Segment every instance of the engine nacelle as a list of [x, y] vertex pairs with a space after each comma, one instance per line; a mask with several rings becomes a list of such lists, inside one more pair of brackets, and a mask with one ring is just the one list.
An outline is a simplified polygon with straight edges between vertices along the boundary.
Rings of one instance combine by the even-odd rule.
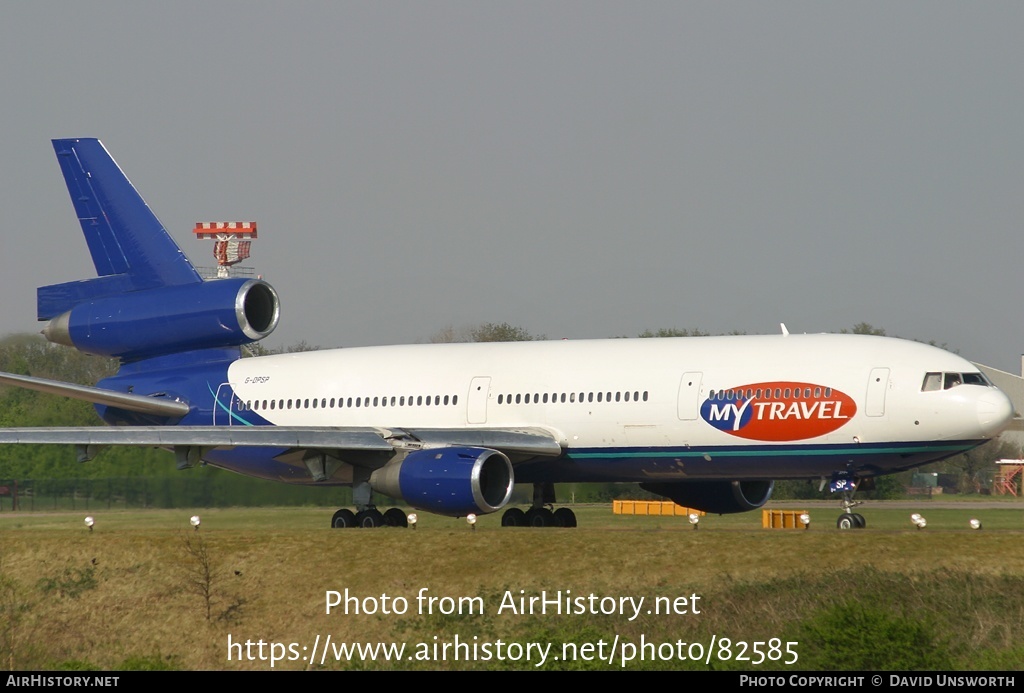
[[401, 460], [374, 471], [369, 480], [374, 490], [405, 501], [415, 508], [446, 516], [461, 517], [471, 513], [482, 514], [495, 512], [507, 504], [513, 491], [514, 475], [511, 463], [503, 453], [492, 449], [473, 447], [449, 447], [414, 451]]
[[774, 487], [774, 481], [687, 481], [667, 483], [642, 483], [641, 487], [653, 493], [664, 496], [682, 506], [716, 514], [726, 514], [750, 511], [762, 507], [769, 499]]
[[130, 360], [197, 349], [235, 346], [259, 340], [271, 333], [278, 323], [281, 308], [276, 291], [267, 283], [261, 280], [235, 278], [217, 280], [137, 291], [85, 301], [49, 321], [43, 333], [49, 341], [71, 346], [86, 353]]

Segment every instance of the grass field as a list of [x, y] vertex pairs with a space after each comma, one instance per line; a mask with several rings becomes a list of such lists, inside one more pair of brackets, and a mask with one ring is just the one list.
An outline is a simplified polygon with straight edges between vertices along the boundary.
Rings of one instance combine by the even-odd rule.
[[[869, 528], [849, 533], [835, 530], [836, 507], [807, 504], [813, 518], [808, 530], [763, 530], [760, 513], [705, 517], [696, 531], [681, 518], [615, 516], [608, 506], [578, 507], [578, 529], [501, 529], [499, 516], [485, 516], [472, 531], [464, 522], [422, 514], [418, 529], [330, 530], [331, 509], [315, 508], [95, 512], [96, 524], [92, 533], [82, 523], [86, 513], [0, 513], [0, 666], [13, 669], [74, 668], [271, 669], [299, 669], [577, 669], [941, 669], [952, 670], [1024, 668], [1024, 504], [936, 504], [923, 500], [919, 506], [872, 503], [863, 508]], [[336, 652], [333, 648], [347, 642], [404, 644], [401, 661]], [[519, 600], [543, 596], [559, 602], [562, 611], [521, 613]], [[329, 591], [354, 598], [325, 613]], [[917, 531], [908, 519], [915, 510], [928, 518], [928, 528]], [[198, 532], [187, 524], [192, 513], [203, 518]], [[971, 517], [982, 520], [982, 531], [968, 529]]]

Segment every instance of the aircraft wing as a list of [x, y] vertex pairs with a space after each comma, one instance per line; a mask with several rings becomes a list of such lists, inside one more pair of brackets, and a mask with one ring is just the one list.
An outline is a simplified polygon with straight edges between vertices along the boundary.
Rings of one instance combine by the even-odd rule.
[[[309, 454], [332, 457], [354, 465], [372, 468], [382, 466], [400, 450], [461, 446], [492, 449], [505, 454], [513, 464], [538, 457], [557, 457], [563, 453], [557, 438], [547, 430], [533, 428], [515, 429], [462, 428], [452, 429], [394, 429], [366, 427], [272, 426], [168, 426], [33, 427], [0, 429], [0, 444], [66, 444], [76, 446], [78, 461], [90, 460], [100, 448], [107, 446], [158, 447], [172, 449], [179, 458], [179, 466], [191, 466], [211, 451], [240, 448], [282, 448], [274, 459], [295, 466], [304, 467]], [[188, 413], [190, 407], [186, 403], [159, 396], [153, 397], [119, 392], [36, 377], [0, 372], [0, 384], [30, 389], [152, 415], [180, 417]]]
[[0, 429], [0, 444], [68, 444], [87, 448], [117, 445], [149, 447], [218, 449], [245, 447], [279, 447], [293, 452], [297, 450], [320, 451], [335, 455], [349, 453], [376, 453], [390, 456], [400, 447], [413, 446], [427, 448], [453, 446], [472, 446], [493, 449], [504, 453], [516, 461], [539, 456], [556, 457], [562, 453], [561, 445], [550, 432], [538, 429], [383, 429], [365, 427], [227, 426], [97, 426], [93, 427], [36, 427]]
[[0, 372], [0, 384], [38, 391], [47, 393], [142, 413], [179, 418], [186, 415], [190, 408], [186, 403], [168, 399], [116, 392], [100, 388], [4, 372]]

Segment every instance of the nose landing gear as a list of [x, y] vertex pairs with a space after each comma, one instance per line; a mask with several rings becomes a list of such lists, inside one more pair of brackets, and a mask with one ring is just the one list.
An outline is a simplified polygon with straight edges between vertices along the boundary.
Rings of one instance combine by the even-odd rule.
[[854, 501], [853, 497], [859, 485], [859, 480], [848, 473], [837, 473], [833, 478], [830, 484], [830, 491], [835, 492], [841, 492], [843, 496], [842, 504], [843, 512], [837, 519], [837, 528], [841, 530], [861, 529], [866, 527], [866, 521], [863, 515], [850, 511], [864, 501]]

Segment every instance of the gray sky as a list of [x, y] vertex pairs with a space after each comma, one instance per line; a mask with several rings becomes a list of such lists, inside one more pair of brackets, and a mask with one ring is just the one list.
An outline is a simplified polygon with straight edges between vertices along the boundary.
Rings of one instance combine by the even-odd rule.
[[9, 138], [0, 165], [2, 224], [0, 332], [35, 331], [35, 287], [94, 276], [49, 140], [55, 137], [100, 137], [196, 265], [213, 265], [212, 244], [191, 238], [195, 221], [257, 220], [261, 230], [251, 260], [283, 297], [283, 320], [268, 344], [362, 345], [425, 341], [442, 327], [506, 321], [552, 338], [612, 337], [671, 326], [721, 332], [832, 331], [866, 320], [892, 334], [945, 343], [970, 359], [1017, 372], [1024, 341], [1021, 288], [1024, 75], [1024, 4], [1017, 2], [587, 2], [11, 2], [0, 4], [0, 117]]

